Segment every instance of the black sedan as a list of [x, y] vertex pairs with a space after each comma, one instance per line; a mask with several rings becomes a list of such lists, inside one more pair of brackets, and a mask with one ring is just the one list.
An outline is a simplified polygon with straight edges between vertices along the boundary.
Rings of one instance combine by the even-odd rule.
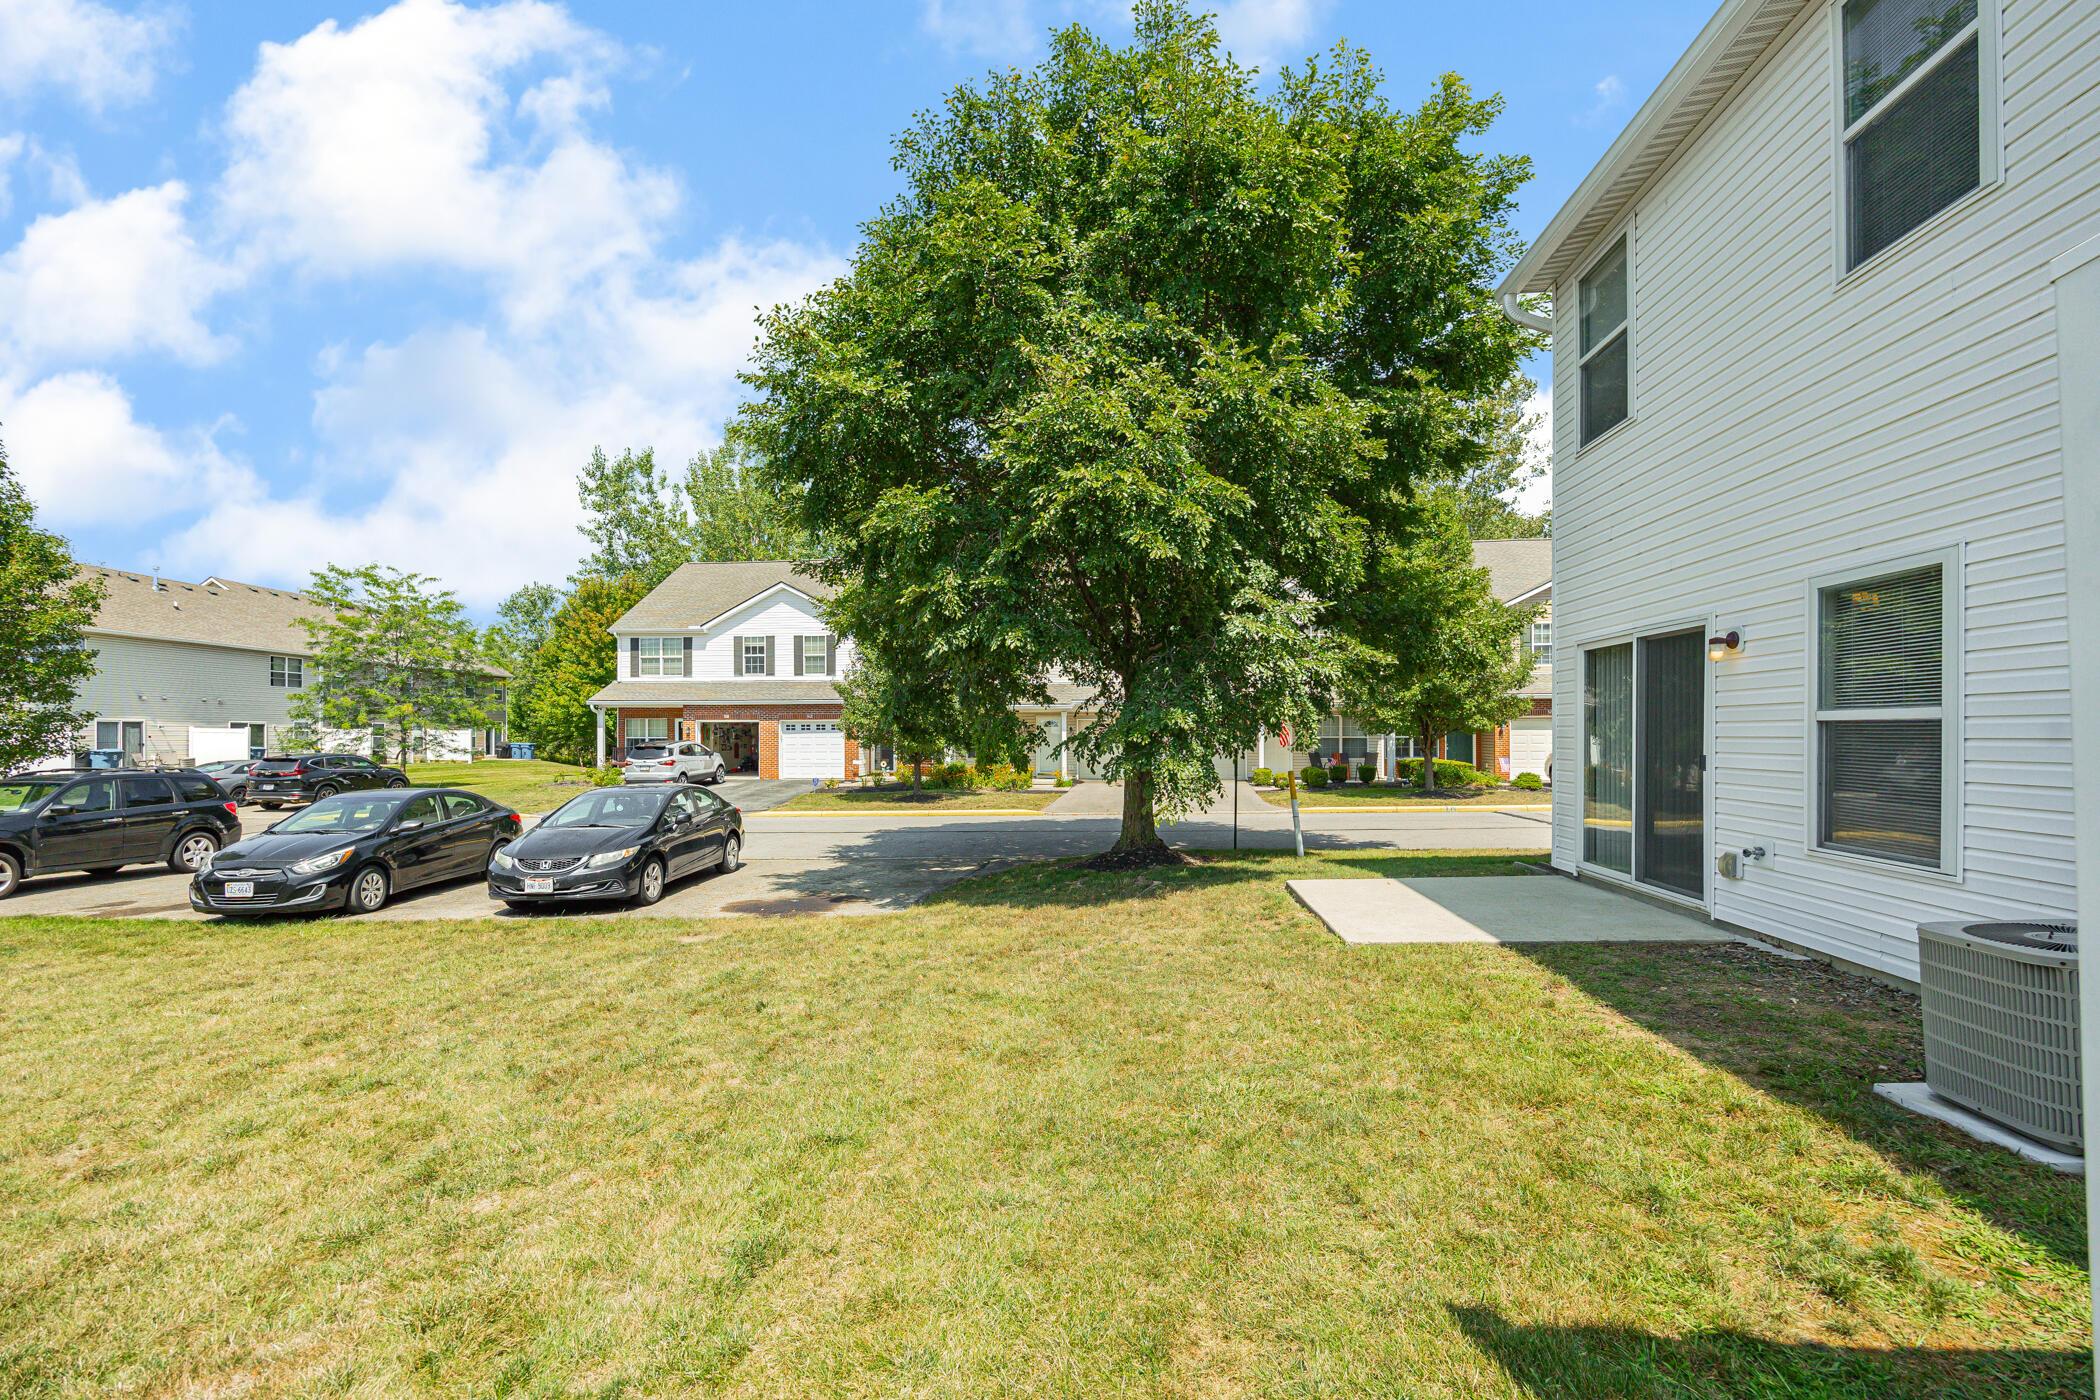
[[496, 852], [519, 836], [523, 825], [517, 813], [470, 792], [453, 789], [408, 789], [332, 796], [316, 802], [260, 834], [224, 848], [191, 882], [191, 907], [220, 915], [257, 915], [346, 909], [358, 913], [376, 912], [395, 893], [421, 886], [480, 876]]
[[656, 904], [671, 881], [698, 870], [733, 871], [739, 866], [744, 835], [740, 810], [709, 792], [664, 786], [597, 789], [573, 798], [546, 816], [527, 836], [494, 854], [488, 866], [489, 894], [515, 908], [571, 901], [631, 901], [644, 906]]
[[323, 799], [348, 791], [407, 788], [408, 778], [401, 769], [380, 765], [356, 754], [315, 754], [289, 757], [275, 756], [255, 761], [251, 766], [248, 797], [268, 811], [289, 803]]

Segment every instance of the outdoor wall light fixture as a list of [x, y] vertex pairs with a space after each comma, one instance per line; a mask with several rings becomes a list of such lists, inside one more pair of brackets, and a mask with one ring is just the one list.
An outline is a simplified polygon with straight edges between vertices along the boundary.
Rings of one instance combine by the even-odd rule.
[[1710, 637], [1707, 643], [1709, 660], [1715, 662], [1726, 660], [1740, 651], [1742, 638], [1738, 630], [1731, 630], [1723, 634], [1718, 634]]

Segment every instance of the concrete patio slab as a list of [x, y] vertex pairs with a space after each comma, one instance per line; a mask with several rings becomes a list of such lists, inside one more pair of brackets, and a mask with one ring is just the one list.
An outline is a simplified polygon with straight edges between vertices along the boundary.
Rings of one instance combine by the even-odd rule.
[[1874, 1093], [1907, 1110], [1943, 1123], [1980, 1141], [2003, 1147], [2024, 1158], [2041, 1163], [2067, 1175], [2084, 1176], [2085, 1158], [2033, 1140], [1937, 1096], [1922, 1082], [1886, 1082], [1873, 1085]]
[[1346, 943], [1367, 944], [1663, 942], [1729, 942], [1733, 937], [1702, 921], [1632, 897], [1573, 880], [1547, 876], [1292, 880], [1287, 884], [1292, 893]]

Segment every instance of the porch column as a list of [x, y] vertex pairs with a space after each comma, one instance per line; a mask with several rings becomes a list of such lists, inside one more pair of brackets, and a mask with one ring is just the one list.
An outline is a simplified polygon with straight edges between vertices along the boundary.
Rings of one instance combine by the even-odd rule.
[[1066, 747], [1070, 737], [1070, 711], [1060, 711], [1058, 715], [1060, 726], [1060, 746], [1058, 752], [1058, 776], [1062, 780], [1068, 776], [1069, 753]]
[[596, 744], [596, 767], [603, 768], [606, 763], [605, 721], [605, 711], [597, 706], [592, 706]]
[[[2100, 534], [2100, 236], [2094, 236], [2057, 259], [2050, 270], [2055, 285], [2061, 456], [2067, 539], [2073, 543], [2066, 556], [2071, 697], [2075, 851], [2080, 922], [2088, 937], [2100, 929], [2100, 631], [2100, 553], [2090, 546]], [[2089, 969], [2079, 978], [2084, 1111], [2090, 1158], [2100, 1118], [2100, 976]], [[2100, 1173], [2087, 1172], [2089, 1265], [2095, 1266], [2095, 1307], [2100, 1310]]]

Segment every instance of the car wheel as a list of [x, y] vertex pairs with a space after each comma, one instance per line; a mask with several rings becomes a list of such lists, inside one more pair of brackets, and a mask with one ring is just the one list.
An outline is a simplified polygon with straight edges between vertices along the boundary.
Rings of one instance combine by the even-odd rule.
[[731, 873], [740, 868], [740, 839], [732, 834], [725, 839], [722, 857], [718, 867], [720, 873], [726, 874]]
[[386, 783], [386, 787], [390, 789], [398, 789], [407, 787], [407, 783], [405, 778], [389, 778]]
[[269, 802], [257, 804], [265, 811], [276, 811], [281, 809], [282, 804]]
[[374, 865], [365, 867], [352, 879], [347, 905], [353, 913], [374, 913], [385, 905], [389, 892], [389, 880], [383, 868]]
[[21, 864], [17, 857], [9, 853], [0, 852], [0, 898], [4, 898], [15, 892], [21, 880]]
[[635, 902], [638, 906], [647, 907], [658, 903], [663, 896], [665, 885], [665, 865], [660, 859], [652, 858], [645, 865], [638, 880]]
[[331, 784], [324, 784], [314, 789], [313, 800], [317, 802], [337, 795], [338, 788]]
[[194, 874], [207, 866], [219, 847], [218, 840], [206, 832], [191, 832], [179, 838], [168, 862], [170, 869], [177, 873]]

